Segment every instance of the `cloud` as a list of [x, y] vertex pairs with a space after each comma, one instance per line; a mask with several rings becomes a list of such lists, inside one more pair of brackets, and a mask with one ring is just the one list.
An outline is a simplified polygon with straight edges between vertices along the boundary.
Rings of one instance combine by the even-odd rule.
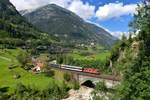
[[17, 10], [32, 9], [37, 8], [41, 6], [43, 6], [49, 4], [56, 4], [62, 7], [66, 8], [68, 6], [71, 1], [74, 1], [72, 0], [10, 0], [16, 7]]
[[120, 39], [121, 39], [121, 38], [123, 34], [127, 37], [129, 37], [130, 33], [129, 32], [125, 32], [118, 31], [114, 32], [110, 32], [112, 35]]
[[90, 19], [93, 15], [94, 17], [95, 11], [95, 6], [93, 6], [88, 3], [85, 3], [84, 5], [83, 1], [79, 0], [10, 0], [16, 7], [17, 10], [32, 9], [42, 6], [43, 6], [47, 4], [56, 4], [69, 10], [75, 13], [81, 17], [81, 18], [86, 19]]
[[95, 25], [102, 28], [113, 36], [117, 38], [121, 39], [121, 38], [124, 33], [126, 37], [127, 36], [128, 37], [129, 36], [129, 32], [127, 32], [115, 31], [113, 32], [106, 28], [97, 23], [89, 21], [87, 21], [87, 22]]
[[10, 0], [15, 6], [17, 10], [31, 9], [36, 8], [47, 4], [50, 2], [47, 0]]
[[88, 4], [90, 3], [85, 3], [85, 4], [80, 0], [73, 0], [69, 6], [68, 9], [73, 12], [80, 16], [81, 18], [85, 19], [89, 19], [95, 15], [95, 6]]
[[134, 14], [136, 12], [136, 8], [137, 6], [138, 5], [134, 4], [123, 5], [123, 3], [110, 3], [103, 6], [100, 6], [96, 12], [96, 17], [101, 20], [107, 20], [112, 18], [116, 18], [121, 16], [126, 15]]

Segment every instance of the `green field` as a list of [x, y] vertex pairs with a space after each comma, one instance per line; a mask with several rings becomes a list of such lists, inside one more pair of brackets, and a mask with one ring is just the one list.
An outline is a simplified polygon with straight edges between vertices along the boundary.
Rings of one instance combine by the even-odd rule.
[[[10, 93], [13, 92], [14, 88], [16, 87], [17, 83], [21, 83], [27, 86], [29, 86], [37, 88], [41, 90], [48, 88], [46, 87], [50, 85], [52, 86], [53, 84], [53, 82], [60, 84], [61, 84], [62, 80], [56, 80], [53, 78], [44, 76], [44, 74], [34, 74], [31, 72], [29, 72], [20, 67], [20, 65], [17, 60], [16, 58], [18, 54], [18, 52], [20, 52], [23, 50], [17, 49], [13, 50], [0, 50], [0, 70], [1, 68], [0, 73], [0, 87], [9, 87], [9, 91]], [[16, 66], [16, 68], [10, 69], [9, 70], [9, 66], [12, 64], [15, 64]], [[21, 76], [19, 79], [15, 79], [14, 76], [15, 75], [17, 74]]]
[[[78, 66], [85, 68], [90, 68], [99, 69], [105, 71], [103, 70], [107, 70], [107, 68], [105, 68], [105, 66], [111, 54], [110, 51], [106, 50], [94, 49], [94, 50], [90, 48], [89, 48], [85, 50], [78, 49], [74, 49], [73, 52], [66, 54], [66, 56], [62, 56], [63, 62], [63, 64], [67, 64], [71, 65]], [[62, 60], [57, 60], [60, 61]]]
[[107, 58], [108, 56], [109, 58], [110, 54], [109, 52], [104, 52], [102, 53], [97, 54], [93, 54], [86, 56], [84, 56], [78, 53], [70, 54], [72, 55], [74, 59], [87, 60], [96, 60], [105, 61]]
[[101, 51], [101, 52], [97, 50], [97, 52], [95, 49], [95, 51], [89, 48], [88, 50], [74, 50], [73, 53], [69, 54], [71, 56], [75, 59], [80, 60], [98, 60], [102, 62], [106, 61], [106, 59], [110, 56], [110, 52], [108, 51]]

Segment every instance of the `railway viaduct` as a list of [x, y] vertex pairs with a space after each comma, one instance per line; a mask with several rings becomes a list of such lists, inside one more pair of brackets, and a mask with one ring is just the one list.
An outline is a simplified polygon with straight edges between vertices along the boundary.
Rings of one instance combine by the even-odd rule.
[[104, 75], [102, 74], [98, 75], [86, 73], [83, 72], [73, 71], [72, 70], [59, 68], [54, 66], [55, 67], [51, 66], [51, 68], [57, 70], [70, 73], [72, 74], [74, 79], [78, 81], [80, 85], [85, 84], [83, 83], [89, 82], [93, 84], [94, 85], [100, 81], [103, 82], [101, 81], [105, 82], [105, 83], [108, 88], [112, 88], [118, 84], [119, 84], [121, 79], [119, 77], [111, 75]]
[[90, 74], [88, 75], [80, 74], [76, 74], [75, 72], [74, 77], [77, 81], [78, 81], [80, 85], [85, 84], [88, 82], [90, 84], [96, 85], [96, 83], [100, 82], [104, 82], [107, 87], [108, 88], [112, 88], [120, 83], [120, 79], [118, 77], [106, 75], [98, 75], [94, 76]]

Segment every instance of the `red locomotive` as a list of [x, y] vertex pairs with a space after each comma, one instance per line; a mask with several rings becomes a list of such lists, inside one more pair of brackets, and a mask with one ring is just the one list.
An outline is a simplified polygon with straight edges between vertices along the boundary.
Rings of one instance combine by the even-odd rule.
[[100, 71], [96, 69], [88, 68], [83, 68], [83, 72], [95, 74], [100, 74]]

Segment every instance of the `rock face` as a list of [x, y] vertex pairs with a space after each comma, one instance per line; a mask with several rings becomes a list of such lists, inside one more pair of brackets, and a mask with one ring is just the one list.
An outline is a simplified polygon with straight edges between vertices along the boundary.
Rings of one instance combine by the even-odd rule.
[[70, 90], [69, 93], [69, 97], [65, 99], [62, 100], [90, 100], [92, 98], [92, 94], [91, 94], [94, 89], [82, 86], [81, 87], [79, 90]]
[[133, 42], [131, 48], [132, 46], [132, 50], [134, 53], [134, 57], [138, 57], [140, 45], [140, 42], [139, 41], [135, 41]]
[[93, 24], [86, 22], [81, 18], [72, 12], [64, 8], [58, 6], [54, 4], [50, 4], [32, 11], [20, 11], [28, 21], [34, 25], [39, 29], [45, 32], [47, 32], [51, 35], [53, 35], [60, 38], [61, 41], [69, 43], [93, 43], [91, 42], [97, 43], [103, 46], [110, 47], [116, 40], [116, 38], [114, 37], [108, 32], [102, 28], [99, 27]]

